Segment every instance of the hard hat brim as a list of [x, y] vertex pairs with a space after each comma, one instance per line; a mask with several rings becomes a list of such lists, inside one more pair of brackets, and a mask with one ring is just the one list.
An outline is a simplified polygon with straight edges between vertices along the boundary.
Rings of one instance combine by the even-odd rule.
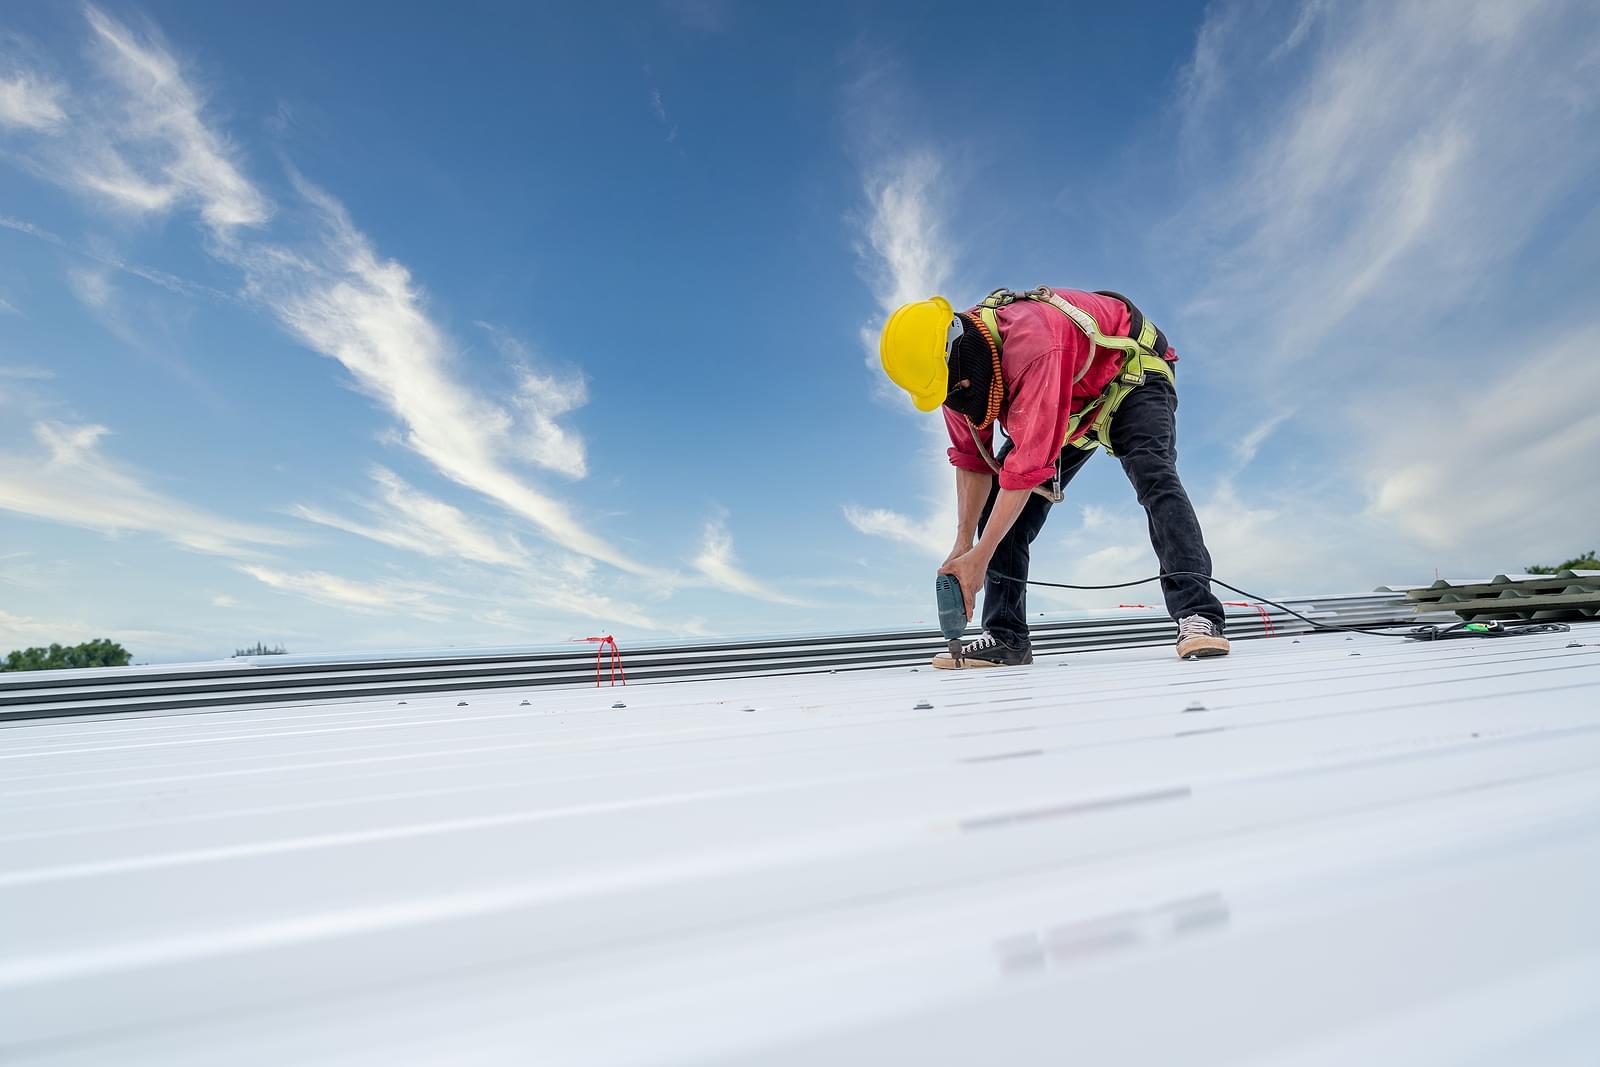
[[947, 391], [935, 391], [930, 393], [912, 395], [913, 403], [920, 412], [931, 412], [941, 407], [947, 395]]

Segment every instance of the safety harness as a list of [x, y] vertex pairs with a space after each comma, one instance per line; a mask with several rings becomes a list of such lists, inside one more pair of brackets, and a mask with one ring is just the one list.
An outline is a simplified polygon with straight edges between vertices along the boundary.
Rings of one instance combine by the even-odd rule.
[[[1096, 291], [1100, 295], [1116, 298], [1127, 307], [1130, 315], [1130, 337], [1103, 334], [1094, 318], [1046, 285], [1034, 290], [1021, 293], [999, 288], [978, 305], [977, 312], [998, 349], [1003, 344], [996, 311], [1018, 300], [1031, 300], [1050, 305], [1068, 317], [1089, 341], [1089, 353], [1071, 383], [1075, 385], [1091, 368], [1098, 348], [1110, 348], [1123, 354], [1122, 367], [1100, 395], [1076, 414], [1070, 416], [1062, 444], [1090, 451], [1100, 446], [1113, 455], [1109, 428], [1116, 412], [1128, 395], [1146, 380], [1146, 374], [1160, 374], [1175, 386], [1175, 376], [1168, 358], [1169, 345], [1165, 336], [1127, 297], [1112, 291]], [[1057, 476], [1049, 488], [1037, 487], [1033, 491], [1056, 503], [1062, 499], [1060, 484], [1060, 460], [1058, 456]], [[981, 457], [998, 474], [1001, 466], [973, 431], [973, 438]]]

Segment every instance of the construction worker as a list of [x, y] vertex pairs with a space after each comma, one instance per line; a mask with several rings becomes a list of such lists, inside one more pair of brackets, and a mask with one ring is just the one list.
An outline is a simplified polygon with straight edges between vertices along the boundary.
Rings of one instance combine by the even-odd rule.
[[[954, 546], [938, 573], [955, 575], [962, 588], [967, 617], [972, 618], [976, 590], [984, 587], [983, 636], [963, 646], [960, 660], [943, 652], [932, 661], [935, 668], [1011, 666], [1032, 662], [1025, 594], [1031, 545], [1065, 486], [1098, 446], [1119, 459], [1148, 518], [1150, 539], [1165, 577], [1161, 583], [1167, 610], [1178, 625], [1177, 653], [1182, 659], [1227, 655], [1223, 608], [1210, 589], [1211, 562], [1197, 517], [1176, 471], [1175, 351], [1132, 302], [1116, 293], [1043, 288], [1023, 294], [1000, 289], [968, 311], [956, 313], [942, 296], [904, 305], [891, 314], [881, 335], [880, 356], [886, 373], [924, 412], [942, 408], [950, 437], [949, 460], [956, 469], [957, 526]], [[993, 450], [997, 423], [1009, 438], [997, 455]]]

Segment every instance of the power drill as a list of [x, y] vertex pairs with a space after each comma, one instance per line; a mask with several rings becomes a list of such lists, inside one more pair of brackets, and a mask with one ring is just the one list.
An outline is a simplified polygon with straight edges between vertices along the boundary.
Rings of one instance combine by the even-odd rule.
[[961, 639], [965, 632], [968, 624], [962, 588], [954, 575], [941, 574], [936, 577], [936, 599], [940, 626], [944, 638], [948, 641], [950, 654], [958, 668], [962, 666]]

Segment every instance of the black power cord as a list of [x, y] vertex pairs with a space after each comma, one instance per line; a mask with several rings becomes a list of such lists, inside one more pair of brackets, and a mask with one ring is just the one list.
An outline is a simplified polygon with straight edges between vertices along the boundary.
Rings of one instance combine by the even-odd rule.
[[1200, 578], [1244, 597], [1278, 609], [1318, 630], [1353, 633], [1409, 640], [1433, 640], [1450, 637], [1493, 637], [1570, 631], [1570, 625], [1559, 623], [1504, 624], [1496, 622], [1487, 624], [1461, 623], [1446, 627], [1422, 626], [1403, 632], [1338, 625], [1314, 620], [1284, 605], [1217, 579], [1205, 573], [1188, 571], [1166, 572], [1149, 577], [1125, 582], [1094, 585], [1071, 584], [1019, 578], [990, 569], [987, 576], [1028, 585], [1083, 591], [1100, 591], [1122, 589], [1159, 581], [1164, 578], [1185, 577]]

